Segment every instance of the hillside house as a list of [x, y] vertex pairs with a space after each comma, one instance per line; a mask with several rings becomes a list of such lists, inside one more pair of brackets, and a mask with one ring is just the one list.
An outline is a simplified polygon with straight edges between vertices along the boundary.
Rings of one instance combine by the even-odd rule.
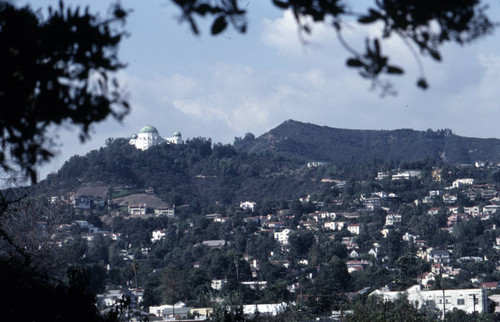
[[431, 263], [447, 264], [450, 263], [450, 254], [448, 251], [444, 250], [432, 249], [427, 255], [427, 261]]
[[447, 204], [454, 204], [457, 200], [457, 196], [453, 194], [444, 194], [442, 200], [443, 198], [443, 202]]
[[219, 223], [225, 223], [231, 218], [227, 217], [216, 217], [218, 218], [214, 218], [214, 222]]
[[149, 306], [150, 313], [154, 315], [163, 319], [163, 321], [183, 319], [186, 319], [190, 313], [195, 307], [187, 307], [185, 303], [181, 302], [177, 302], [177, 303], [173, 305]]
[[146, 204], [140, 204], [136, 205], [129, 205], [128, 209], [130, 215], [145, 215], [147, 211], [147, 209]]
[[480, 194], [483, 199], [489, 200], [494, 198], [498, 196], [498, 192], [495, 190], [482, 190], [481, 189]]
[[392, 226], [401, 224], [402, 218], [403, 217], [399, 214], [387, 214], [386, 217], [385, 225], [388, 226]]
[[406, 232], [402, 237], [403, 240], [407, 242], [416, 243], [416, 241], [419, 237], [420, 236], [413, 234], [408, 233], [410, 232]]
[[91, 198], [85, 197], [77, 197], [72, 200], [73, 207], [76, 209], [91, 209]]
[[202, 245], [204, 245], [211, 248], [219, 248], [219, 249], [225, 246], [226, 245], [226, 241], [224, 240], [204, 240], [206, 241], [202, 241]]
[[420, 282], [418, 283], [426, 288], [427, 288], [430, 286], [430, 282], [434, 282], [436, 277], [436, 273], [430, 272], [424, 272], [423, 274], [417, 277], [417, 282]]
[[316, 221], [329, 219], [334, 220], [335, 220], [337, 216], [336, 213], [332, 212], [324, 211], [316, 211], [313, 213], [308, 214], [308, 218], [309, 217]]
[[378, 196], [374, 196], [366, 197], [363, 195], [361, 195], [360, 200], [364, 206], [365, 207], [368, 209], [373, 211], [373, 210], [381, 207], [382, 205], [382, 197]]
[[500, 210], [500, 205], [487, 205], [483, 207], [483, 213], [489, 215], [494, 214], [498, 211]]
[[247, 316], [254, 316], [257, 312], [262, 316], [275, 316], [285, 311], [288, 305], [287, 303], [283, 302], [284, 303], [270, 304], [251, 304], [243, 305], [243, 314]]
[[253, 212], [256, 204], [255, 202], [245, 201], [240, 203], [240, 208], [244, 210], [251, 210]]
[[465, 213], [471, 216], [475, 217], [480, 215], [481, 211], [479, 206], [473, 206], [471, 207], [464, 207], [464, 213]]
[[262, 290], [266, 288], [267, 286], [267, 281], [242, 281], [241, 284], [247, 286], [251, 289], [256, 290]]
[[479, 288], [475, 289], [459, 289], [437, 290], [422, 290], [420, 285], [415, 285], [402, 292], [395, 291], [379, 290], [374, 291], [369, 295], [377, 295], [382, 296], [384, 300], [390, 301], [394, 301], [404, 293], [407, 297], [410, 303], [416, 308], [420, 308], [424, 305], [434, 305], [441, 311], [442, 317], [446, 311], [447, 312], [453, 311], [455, 309], [459, 309], [469, 313], [477, 312], [478, 313], [487, 312], [487, 294], [486, 289]]
[[132, 307], [135, 307], [139, 301], [138, 297], [136, 293], [129, 290], [109, 290], [103, 294], [97, 294], [97, 305], [100, 307], [112, 307], [119, 303], [124, 297], [130, 298]]
[[354, 223], [356, 224], [349, 224], [347, 228], [350, 233], [351, 231], [351, 234], [358, 235], [362, 233], [363, 232], [362, 225], [358, 223]]
[[366, 267], [370, 265], [370, 263], [366, 260], [350, 260], [346, 262], [346, 265], [348, 269], [348, 272], [351, 273], [354, 271], [361, 271], [365, 269]]
[[159, 230], [154, 230], [152, 231], [152, 235], [151, 242], [154, 243], [157, 241], [164, 239], [166, 235], [166, 230], [164, 229], [161, 230], [157, 229]]
[[289, 245], [289, 237], [293, 230], [289, 229], [284, 229], [283, 231], [279, 232], [274, 232], [274, 239], [278, 241], [280, 244], [285, 245]]
[[430, 208], [427, 212], [428, 215], [439, 215], [441, 212], [441, 208], [437, 207], [432, 207], [434, 208]]
[[441, 182], [442, 180], [442, 170], [440, 169], [434, 169], [432, 172], [431, 177], [432, 175], [432, 180], [436, 182]]
[[222, 217], [222, 214], [214, 213], [212, 214], [208, 214], [204, 216], [208, 219], [214, 220], [216, 218]]
[[383, 180], [389, 177], [389, 173], [387, 172], [377, 172], [377, 177], [374, 179], [379, 180]]
[[228, 281], [224, 279], [212, 279], [211, 281], [211, 285], [210, 287], [215, 290], [221, 290], [226, 283]]
[[398, 180], [408, 180], [412, 178], [420, 178], [421, 174], [421, 171], [415, 170], [408, 170], [410, 171], [401, 172], [391, 176], [393, 181]]
[[459, 213], [461, 214], [453, 214], [448, 217], [447, 222], [447, 226], [449, 227], [454, 225], [462, 221], [466, 221], [469, 219], [467, 214], [463, 213]]
[[165, 207], [159, 207], [154, 209], [154, 213], [157, 217], [160, 216], [166, 216], [170, 218], [173, 218], [175, 212], [173, 208]]
[[338, 230], [342, 230], [343, 228], [346, 224], [346, 222], [340, 221], [337, 222], [333, 221], [331, 222], [325, 222], [323, 226], [326, 230], [327, 229], [335, 231]]
[[441, 190], [433, 190], [429, 191], [429, 196], [432, 197], [439, 196], [443, 194], [443, 191]]
[[462, 193], [467, 197], [470, 201], [475, 201], [479, 194], [475, 191], [471, 190], [467, 190]]
[[474, 183], [474, 179], [470, 178], [465, 178], [467, 179], [459, 179], [455, 180], [452, 184], [452, 188], [460, 188], [466, 185], [473, 185]]

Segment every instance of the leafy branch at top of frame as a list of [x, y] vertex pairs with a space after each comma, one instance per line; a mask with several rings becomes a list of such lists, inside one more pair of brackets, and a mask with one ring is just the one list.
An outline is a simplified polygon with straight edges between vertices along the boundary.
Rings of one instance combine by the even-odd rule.
[[[496, 24], [486, 15], [487, 7], [482, 0], [373, 0], [373, 6], [362, 13], [354, 13], [349, 8], [350, 1], [342, 0], [271, 0], [276, 9], [291, 10], [301, 31], [308, 33], [312, 32], [312, 26], [306, 22], [309, 18], [316, 22], [333, 21], [332, 24], [337, 34], [341, 33], [343, 25], [342, 18], [353, 17], [361, 24], [382, 24], [382, 37], [365, 41], [365, 47], [361, 50], [354, 50], [340, 37], [341, 43], [352, 55], [346, 62], [348, 67], [357, 68], [360, 75], [377, 83], [381, 74], [398, 75], [404, 73], [403, 68], [389, 64], [389, 56], [382, 56], [382, 41], [395, 35], [403, 40], [416, 60], [420, 71], [417, 86], [423, 89], [428, 88], [420, 56], [428, 56], [437, 61], [441, 60], [440, 48], [444, 43], [451, 42], [466, 44], [492, 32]], [[210, 15], [215, 17], [211, 29], [213, 36], [221, 33], [231, 24], [238, 32], [246, 32], [245, 10], [239, 8], [237, 0], [173, 0], [181, 9], [183, 13], [182, 19], [189, 22], [194, 33], [200, 34], [194, 19], [195, 15], [203, 16]]]

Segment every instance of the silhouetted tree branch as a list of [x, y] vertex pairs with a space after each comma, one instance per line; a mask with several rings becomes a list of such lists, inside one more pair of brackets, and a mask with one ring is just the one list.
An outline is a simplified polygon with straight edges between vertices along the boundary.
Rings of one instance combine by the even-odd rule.
[[[428, 56], [437, 61], [441, 60], [441, 48], [446, 43], [452, 42], [460, 44], [466, 44], [492, 32], [495, 26], [486, 13], [488, 7], [483, 0], [442, 0], [438, 1], [426, 0], [373, 0], [371, 7], [360, 13], [352, 11], [350, 4], [356, 0], [272, 0], [273, 5], [279, 9], [292, 11], [299, 29], [306, 34], [313, 31], [310, 21], [329, 23], [340, 36], [347, 20], [350, 24], [353, 20], [362, 25], [380, 25], [382, 36], [371, 39], [367, 36], [364, 49], [355, 50], [341, 37], [337, 38], [352, 56], [346, 60], [347, 66], [359, 70], [359, 74], [364, 78], [371, 80], [374, 85], [390, 91], [390, 86], [380, 81], [380, 75], [398, 75], [404, 72], [403, 68], [389, 64], [389, 57], [382, 55], [382, 42], [396, 35], [402, 39], [416, 59], [420, 70], [417, 86], [425, 90], [428, 86], [420, 61], [413, 46], [419, 49], [422, 56]], [[243, 34], [246, 30], [245, 11], [239, 4], [247, 5], [247, 1], [229, 0], [172, 0], [183, 11], [182, 21], [188, 21], [194, 33], [200, 33], [194, 17], [214, 16], [211, 33], [216, 36], [230, 25]]]
[[83, 141], [88, 138], [92, 124], [103, 120], [110, 115], [119, 121], [128, 113], [129, 107], [124, 94], [113, 74], [126, 66], [118, 60], [118, 43], [126, 35], [122, 29], [127, 13], [118, 5], [113, 6], [111, 17], [104, 19], [86, 10], [66, 8], [61, 1], [58, 8], [49, 8], [48, 16], [44, 18], [29, 7], [18, 8], [0, 0], [0, 71], [0, 166], [5, 170], [11, 170], [17, 167], [35, 182], [36, 178], [36, 165], [49, 159], [53, 154], [54, 140], [48, 133], [51, 128], [64, 124], [74, 125], [81, 128], [80, 139]]

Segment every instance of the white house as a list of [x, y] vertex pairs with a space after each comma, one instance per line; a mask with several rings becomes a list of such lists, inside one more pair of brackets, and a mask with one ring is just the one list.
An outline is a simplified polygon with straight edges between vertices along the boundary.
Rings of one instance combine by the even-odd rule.
[[386, 216], [386, 220], [385, 225], [387, 226], [391, 226], [401, 224], [402, 218], [403, 217], [399, 214], [389, 214]]
[[439, 215], [441, 212], [441, 208], [437, 207], [432, 207], [434, 208], [430, 208], [427, 212], [428, 215]]
[[187, 307], [185, 303], [181, 302], [178, 302], [173, 305], [168, 305], [168, 304], [157, 306], [150, 306], [149, 309], [150, 314], [153, 314], [158, 317], [162, 317], [164, 321], [171, 320], [175, 320], [175, 316], [183, 317], [187, 317], [193, 307]]
[[327, 229], [335, 231], [336, 230], [340, 230], [344, 227], [346, 223], [342, 221], [336, 221], [338, 222], [333, 221], [331, 222], [325, 222], [324, 224], [324, 228]]
[[452, 188], [461, 188], [462, 186], [469, 185], [473, 185], [474, 183], [474, 179], [470, 178], [465, 178], [467, 179], [459, 179], [455, 180], [452, 184]]
[[362, 228], [361, 224], [357, 223], [355, 224], [349, 224], [347, 228], [351, 233], [352, 234], [358, 235], [362, 232]]
[[447, 204], [454, 204], [457, 200], [457, 196], [452, 194], [447, 194], [443, 195], [443, 202]]
[[385, 179], [389, 177], [389, 173], [387, 172], [378, 172], [377, 175], [378, 176], [374, 179], [378, 180], [382, 180]]
[[221, 290], [227, 281], [223, 279], [212, 279], [211, 282], [211, 288], [215, 290]]
[[316, 211], [313, 213], [309, 214], [309, 217], [311, 217], [315, 220], [317, 221], [321, 220], [330, 219], [335, 220], [336, 218], [336, 213], [332, 212], [324, 211]]
[[481, 212], [479, 206], [474, 206], [470, 207], [464, 207], [464, 213], [468, 214], [474, 217], [479, 216]]
[[450, 261], [450, 254], [448, 251], [444, 250], [432, 249], [427, 255], [427, 261], [430, 262], [444, 264], [448, 264]]
[[253, 213], [254, 209], [254, 208], [256, 204], [255, 202], [245, 201], [246, 202], [241, 202], [240, 204], [240, 208], [246, 210], [248, 209], [251, 210]]
[[204, 240], [206, 241], [202, 241], [202, 245], [212, 248], [219, 248], [219, 249], [225, 246], [226, 245], [226, 241], [224, 240]]
[[129, 214], [132, 215], [145, 215], [147, 211], [146, 204], [140, 204], [138, 205], [129, 205]]
[[486, 214], [493, 214], [500, 210], [500, 205], [487, 205], [483, 207], [483, 213]]
[[431, 190], [433, 191], [429, 191], [429, 195], [430, 197], [439, 196], [443, 194], [443, 191], [441, 190]]
[[164, 229], [161, 230], [157, 229], [159, 230], [154, 230], [152, 231], [152, 235], [151, 242], [153, 243], [160, 240], [164, 239], [166, 235], [166, 230]]
[[160, 208], [155, 208], [154, 212], [156, 216], [161, 216], [174, 217], [174, 209], [167, 207], [158, 207]]
[[266, 288], [267, 286], [267, 281], [242, 281], [241, 284], [247, 286], [251, 289], [256, 290], [262, 290]]
[[371, 293], [370, 296], [375, 295], [382, 296], [385, 301], [393, 301], [404, 294], [406, 295], [410, 303], [416, 308], [420, 308], [424, 305], [435, 305], [436, 308], [440, 310], [442, 317], [447, 312], [457, 309], [462, 310], [468, 313], [479, 312], [477, 313], [487, 312], [487, 294], [486, 289], [476, 288], [478, 289], [461, 289], [439, 290], [422, 290], [420, 285], [415, 285], [403, 292], [378, 290]]
[[275, 316], [284, 311], [287, 307], [287, 303], [283, 302], [284, 303], [272, 304], [251, 304], [243, 305], [243, 314], [246, 315], [253, 315], [258, 312], [262, 315], [267, 316]]
[[408, 180], [411, 178], [420, 178], [421, 174], [421, 171], [413, 170], [414, 171], [411, 170], [403, 172], [393, 175], [392, 177], [392, 180]]
[[287, 229], [282, 230], [284, 231], [278, 232], [274, 232], [274, 239], [278, 241], [280, 244], [284, 245], [288, 245], [289, 243], [289, 236], [292, 231], [293, 233], [293, 230]]

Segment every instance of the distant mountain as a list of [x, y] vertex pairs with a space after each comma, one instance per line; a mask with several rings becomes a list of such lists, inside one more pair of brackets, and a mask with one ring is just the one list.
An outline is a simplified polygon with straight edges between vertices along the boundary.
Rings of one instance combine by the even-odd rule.
[[375, 158], [385, 161], [413, 161], [429, 157], [453, 164], [466, 163], [473, 163], [478, 160], [500, 162], [500, 139], [492, 139], [468, 138], [455, 135], [449, 129], [434, 131], [417, 131], [409, 129], [390, 130], [355, 130], [334, 128], [289, 120], [257, 138], [249, 135], [242, 139], [236, 140], [234, 146], [237, 151], [258, 154], [271, 151], [283, 156], [299, 158], [311, 161], [340, 162], [352, 162], [356, 163]]
[[[130, 145], [128, 138], [109, 139], [105, 146], [84, 155], [71, 157], [57, 173], [49, 175], [40, 185], [53, 193], [63, 195], [71, 191], [81, 195], [96, 195], [117, 198], [151, 191], [164, 202], [178, 205], [195, 201], [205, 204], [229, 204], [249, 200], [260, 202], [265, 199], [282, 200], [293, 200], [315, 193], [331, 193], [334, 181], [343, 180], [362, 180], [373, 178], [382, 167], [396, 168], [400, 166], [424, 167], [444, 161], [451, 164], [470, 163], [477, 161], [500, 161], [500, 140], [469, 138], [454, 135], [450, 130], [418, 131], [407, 129], [388, 131], [338, 129], [289, 120], [257, 138], [249, 132], [244, 138], [237, 138], [233, 145], [213, 144], [210, 139], [194, 138], [181, 145], [161, 144], [142, 151]], [[322, 167], [308, 167], [310, 161], [326, 162]], [[427, 158], [435, 159], [439, 162], [416, 162]], [[115, 191], [127, 190], [124, 195]]]

